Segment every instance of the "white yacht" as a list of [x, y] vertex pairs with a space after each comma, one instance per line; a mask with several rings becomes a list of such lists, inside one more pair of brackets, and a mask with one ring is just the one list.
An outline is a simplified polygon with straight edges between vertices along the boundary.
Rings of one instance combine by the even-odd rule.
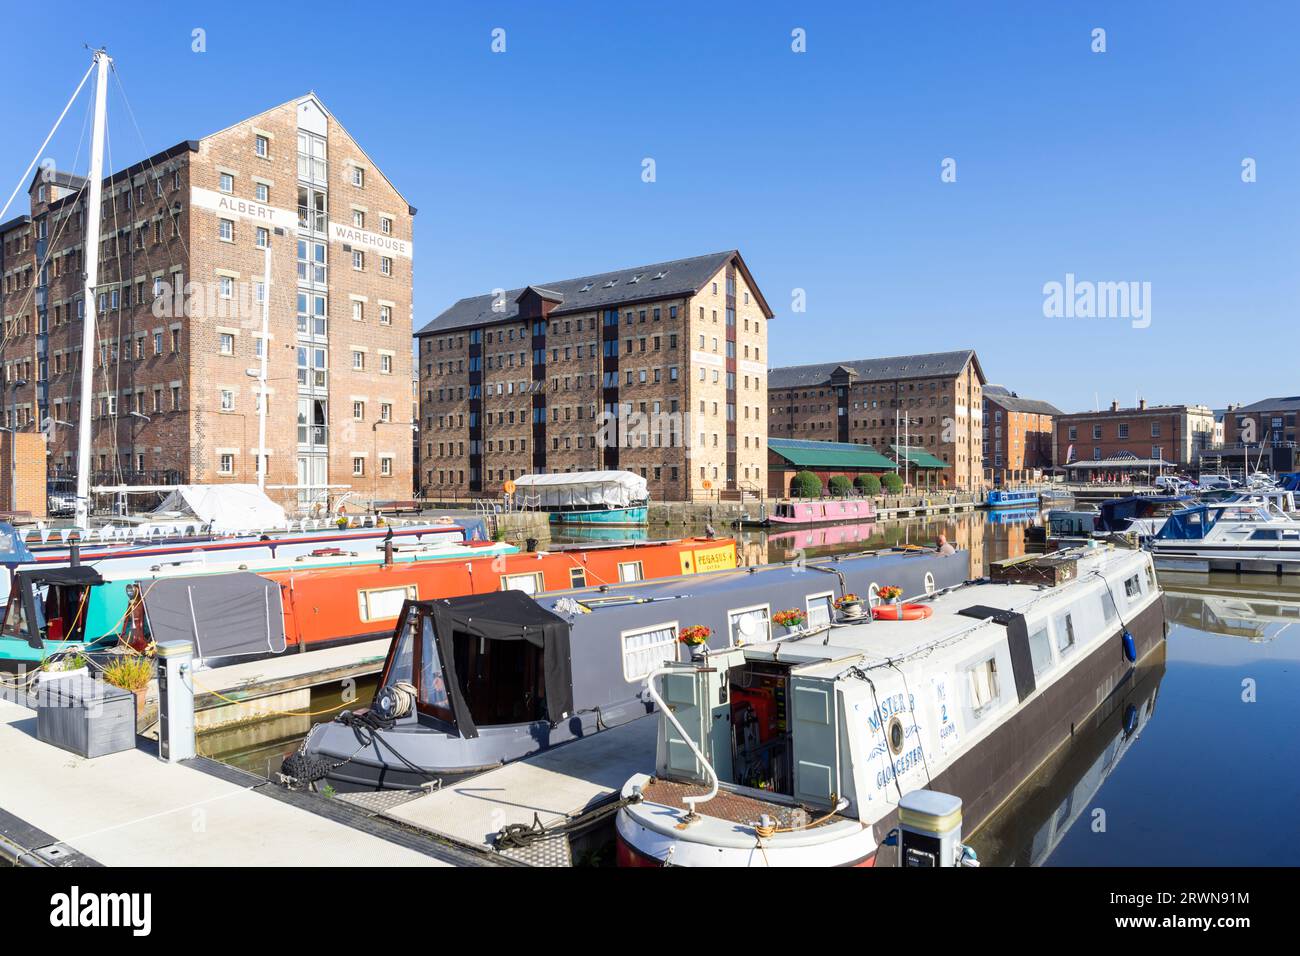
[[1275, 565], [1279, 571], [1291, 562], [1300, 562], [1300, 523], [1281, 511], [1269, 501], [1246, 499], [1199, 505], [1172, 514], [1147, 545], [1154, 555], [1164, 558], [1200, 559], [1212, 562], [1212, 569], [1266, 570]]
[[647, 691], [661, 703], [656, 766], [626, 781], [617, 818], [618, 858], [621, 865], [774, 866], [890, 865], [897, 854], [880, 850], [918, 802], [950, 807], [959, 799], [962, 832], [975, 829], [1088, 718], [1128, 685], [1137, 662], [1163, 642], [1166, 620], [1149, 553], [1092, 546], [1019, 561], [998, 572], [1003, 580], [981, 579], [935, 593], [899, 609], [875, 608], [870, 622], [846, 622], [815, 638], [710, 650], [703, 661], [666, 665], [646, 678]]

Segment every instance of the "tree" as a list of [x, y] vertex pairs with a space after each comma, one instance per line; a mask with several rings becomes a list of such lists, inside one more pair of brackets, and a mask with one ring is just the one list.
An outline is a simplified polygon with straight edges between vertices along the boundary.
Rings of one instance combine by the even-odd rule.
[[791, 482], [791, 493], [792, 497], [807, 498], [820, 497], [823, 493], [822, 481], [811, 471], [804, 470], [796, 473]]
[[876, 496], [880, 494], [881, 488], [881, 482], [878, 476], [871, 474], [859, 474], [855, 480], [855, 484], [861, 494], [868, 496]]
[[900, 476], [893, 472], [888, 472], [883, 476], [882, 483], [884, 490], [890, 494], [900, 494], [903, 490], [904, 484]]
[[829, 480], [828, 487], [831, 494], [837, 497], [845, 497], [851, 494], [852, 490], [852, 482], [846, 476], [840, 475], [835, 475]]

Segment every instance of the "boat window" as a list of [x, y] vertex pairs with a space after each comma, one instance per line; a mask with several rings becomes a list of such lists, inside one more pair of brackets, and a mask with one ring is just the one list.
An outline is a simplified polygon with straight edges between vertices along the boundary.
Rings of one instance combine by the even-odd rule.
[[973, 666], [968, 671], [972, 709], [976, 717], [980, 717], [997, 703], [1000, 693], [996, 661], [993, 657]]
[[585, 568], [579, 567], [570, 568], [570, 583], [571, 587], [578, 588], [585, 587], [587, 583], [586, 578], [586, 572]]
[[1117, 616], [1117, 609], [1115, 605], [1115, 600], [1108, 585], [1100, 594], [1100, 598], [1105, 622], [1110, 624]]
[[932, 593], [936, 590], [935, 578], [931, 572], [926, 572], [924, 580], [924, 585], [926, 593]]
[[728, 612], [730, 646], [765, 642], [770, 640], [769, 606], [764, 605], [743, 609]]
[[1045, 624], [1030, 634], [1029, 641], [1033, 670], [1036, 678], [1052, 666], [1053, 660], [1047, 626]]
[[643, 574], [642, 563], [639, 561], [618, 563], [618, 569], [620, 582], [635, 582], [643, 580]]
[[395, 619], [399, 616], [404, 602], [408, 598], [413, 600], [417, 598], [417, 589], [415, 585], [399, 587], [358, 591], [359, 614], [362, 621], [369, 621]]
[[5, 636], [27, 639], [29, 635], [29, 628], [27, 623], [25, 606], [21, 599], [21, 593], [16, 583], [11, 593], [2, 628], [0, 628], [0, 632]]
[[1256, 529], [1251, 536], [1251, 540], [1273, 540], [1275, 541], [1280, 539], [1280, 535], [1278, 529]]
[[1147, 564], [1145, 568], [1147, 583], [1147, 593], [1155, 592], [1157, 588], [1155, 572], [1153, 564]]
[[670, 660], [676, 660], [677, 624], [673, 622], [622, 632], [621, 636], [624, 677], [626, 681], [633, 682], [641, 680], [652, 671]]
[[1067, 612], [1055, 621], [1057, 650], [1063, 655], [1067, 653], [1075, 646], [1076, 638], [1072, 614]]
[[806, 606], [808, 614], [808, 626], [810, 631], [814, 631], [828, 627], [833, 620], [833, 592], [826, 592], [822, 594], [813, 595], [806, 597]]
[[450, 723], [455, 722], [445, 683], [445, 678], [431, 617], [423, 614], [419, 653], [418, 707], [423, 711]]
[[408, 617], [407, 623], [398, 638], [398, 642], [393, 654], [391, 663], [384, 677], [383, 683], [390, 686], [400, 682], [413, 682], [413, 655], [414, 637], [419, 625], [420, 615], [413, 611]]
[[502, 577], [502, 590], [518, 590], [530, 595], [536, 594], [543, 590], [543, 576], [541, 572], [530, 572], [526, 573], [508, 574]]
[[1141, 585], [1138, 575], [1135, 574], [1125, 580], [1124, 584], [1126, 596], [1129, 600], [1134, 600], [1141, 596]]

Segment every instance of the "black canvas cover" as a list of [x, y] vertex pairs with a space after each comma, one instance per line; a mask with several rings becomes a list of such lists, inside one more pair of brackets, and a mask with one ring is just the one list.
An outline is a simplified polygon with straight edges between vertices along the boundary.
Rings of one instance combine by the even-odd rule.
[[[450, 645], [452, 634], [463, 634], [488, 640], [511, 641], [526, 641], [542, 649], [547, 711], [550, 722], [557, 723], [573, 711], [573, 696], [568, 622], [545, 609], [521, 591], [506, 590], [434, 601], [429, 604], [436, 633]], [[444, 653], [441, 663], [452, 687], [460, 686], [453, 653]], [[474, 728], [464, 726], [465, 719], [458, 713], [458, 721], [465, 736], [475, 736]]]
[[160, 643], [169, 640], [193, 640], [196, 658], [211, 658], [284, 652], [286, 645], [281, 592], [278, 584], [250, 571], [156, 579], [143, 585], [146, 620], [153, 640]]
[[41, 585], [70, 586], [99, 586], [104, 582], [101, 576], [93, 567], [82, 565], [74, 567], [29, 568], [18, 571], [19, 578], [24, 581], [29, 580]]

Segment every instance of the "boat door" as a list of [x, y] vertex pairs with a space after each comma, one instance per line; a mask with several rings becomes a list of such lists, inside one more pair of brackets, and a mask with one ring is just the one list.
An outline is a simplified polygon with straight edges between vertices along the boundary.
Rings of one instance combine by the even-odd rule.
[[[740, 651], [711, 654], [708, 667], [682, 667], [664, 677], [662, 683], [663, 700], [689, 738], [711, 763], [720, 781], [733, 780], [729, 672], [728, 659], [744, 659]], [[661, 773], [706, 782], [706, 774], [682, 734], [666, 719], [659, 719], [658, 762]]]
[[833, 680], [792, 675], [790, 681], [792, 704], [793, 797], [797, 800], [817, 806], [831, 807], [844, 792], [840, 777], [840, 724], [837, 694]]

